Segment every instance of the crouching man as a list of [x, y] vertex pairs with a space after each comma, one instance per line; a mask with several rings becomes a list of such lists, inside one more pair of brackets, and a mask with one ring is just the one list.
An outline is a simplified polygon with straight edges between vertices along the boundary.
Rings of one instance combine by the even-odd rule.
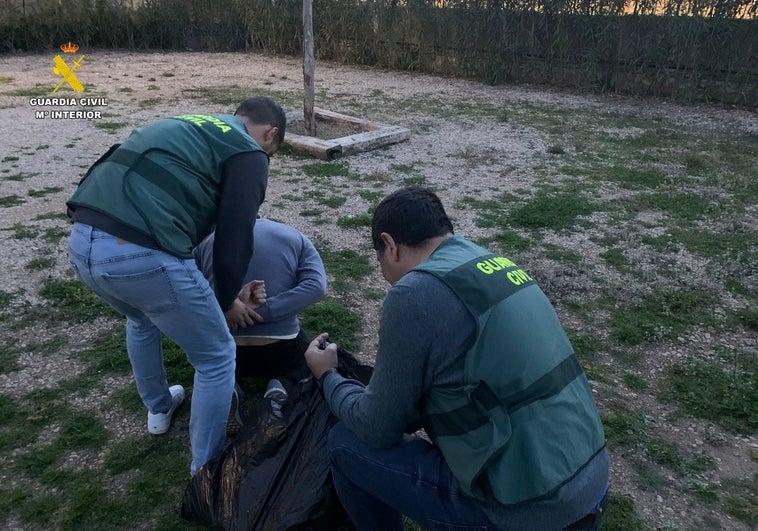
[[[608, 487], [609, 461], [602, 427], [585, 374], [549, 300], [527, 273], [505, 257], [495, 255], [455, 234], [453, 227], [437, 195], [416, 185], [396, 191], [381, 202], [373, 215], [372, 237], [383, 276], [392, 285], [383, 304], [375, 368], [367, 387], [337, 374], [336, 344], [321, 347], [328, 334], [318, 335], [306, 350], [306, 360], [339, 422], [329, 434], [329, 451], [334, 480], [341, 500], [359, 530], [403, 530], [402, 514], [408, 516], [427, 529], [530, 530], [598, 529]], [[432, 442], [409, 434], [423, 426]]]

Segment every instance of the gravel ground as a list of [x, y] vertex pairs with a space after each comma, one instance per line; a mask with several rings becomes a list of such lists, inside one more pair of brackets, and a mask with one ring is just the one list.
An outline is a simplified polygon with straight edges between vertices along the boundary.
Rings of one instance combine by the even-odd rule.
[[[64, 237], [52, 243], [40, 238], [18, 239], [16, 227], [65, 230], [68, 224], [62, 219], [36, 219], [41, 215], [61, 211], [84, 170], [107, 148], [125, 136], [131, 128], [168, 114], [230, 112], [234, 106], [209, 103], [187, 97], [220, 86], [236, 85], [252, 94], [259, 90], [299, 94], [302, 89], [302, 67], [299, 59], [248, 54], [140, 53], [91, 50], [76, 73], [88, 89], [80, 96], [64, 87], [56, 97], [105, 97], [108, 105], [43, 107], [30, 105], [31, 95], [11, 96], [8, 91], [37, 89], [47, 95], [58, 79], [51, 73], [53, 53], [0, 56], [0, 120], [3, 140], [0, 146], [0, 199], [15, 195], [24, 203], [0, 209], [0, 241], [4, 250], [0, 255], [0, 282], [5, 292], [24, 291], [20, 299], [39, 304], [38, 290], [47, 279], [69, 276]], [[538, 131], [506, 122], [494, 123], [424, 114], [423, 103], [429, 98], [497, 104], [513, 100], [563, 109], [585, 109], [651, 118], [684, 128], [697, 126], [715, 130], [758, 133], [757, 114], [745, 110], [712, 106], [683, 106], [664, 101], [541, 90], [533, 87], [491, 86], [469, 81], [319, 63], [316, 72], [317, 106], [386, 124], [411, 127], [410, 140], [379, 151], [354, 155], [347, 160], [351, 173], [367, 177], [362, 186], [385, 193], [397, 188], [406, 176], [393, 173], [392, 166], [422, 164], [428, 184], [434, 185], [453, 216], [457, 232], [474, 238], [487, 232], [473, 224], [476, 213], [460, 207], [458, 200], [467, 190], [481, 190], [486, 197], [495, 179], [500, 190], [531, 189], [536, 177], [531, 164], [535, 153], [545, 153], [548, 140]], [[335, 230], [334, 223], [322, 224], [300, 213], [306, 209], [327, 206], [281, 200], [284, 195], [301, 195], [310, 187], [299, 167], [314, 161], [291, 157], [273, 157], [264, 215], [291, 223], [316, 241], [333, 249], [354, 249], [370, 256], [367, 230]], [[697, 528], [707, 514], [721, 522], [722, 529], [749, 529], [744, 525], [671, 488], [654, 491], [640, 491], [633, 464], [619, 454], [613, 456], [613, 491], [632, 496], [637, 510], [652, 522], [666, 522], [678, 529]], [[62, 351], [39, 360], [21, 356], [19, 371], [0, 375], [0, 392], [17, 396], [33, 387], [48, 387], [82, 369], [72, 350], [90, 342], [114, 322], [101, 320], [63, 330], [72, 340]], [[680, 344], [653, 345], [657, 355], [648, 356], [642, 377], [652, 384], [671, 361], [698, 350], [707, 351], [710, 339], [703, 330], [696, 330]], [[746, 457], [758, 451], [755, 438], [732, 437], [715, 450], [724, 477], [756, 473], [756, 462]], [[375, 344], [376, 326], [381, 302], [349, 295], [345, 303], [365, 314], [360, 356], [371, 362]], [[666, 424], [674, 439], [690, 441], [694, 448], [704, 444], [707, 424], [687, 419]], [[325, 215], [330, 219], [366, 212], [371, 203], [358, 196], [356, 183], [345, 178], [346, 203]], [[538, 275], [546, 292], [571, 273], [544, 262], [523, 265]], [[399, 106], [395, 113], [361, 104], [378, 93], [391, 100], [418, 100], [418, 111]], [[36, 119], [35, 112], [77, 109], [101, 113], [100, 119]], [[586, 235], [574, 235], [561, 243], [590, 258], [600, 253]], [[649, 407], [658, 419], [664, 419], [668, 410], [650, 396], [628, 393], [627, 399]], [[106, 415], [106, 427], [116, 433], [137, 434], [141, 427]], [[20, 341], [41, 341], [60, 330], [53, 321], [34, 328], [34, 336]], [[28, 262], [42, 257], [53, 259], [52, 267], [39, 271], [28, 270]], [[383, 291], [385, 284], [377, 269], [362, 284]], [[745, 349], [755, 348], [755, 338], [735, 337], [726, 339]], [[613, 271], [596, 259], [606, 282], [618, 284]], [[124, 125], [113, 134], [97, 125], [116, 122]], [[111, 388], [132, 384], [126, 380], [107, 383]], [[29, 196], [29, 191], [48, 191], [39, 197]], [[577, 291], [566, 296], [580, 298], [587, 294]], [[615, 131], [620, 136], [634, 133], [627, 129]], [[696, 272], [699, 264], [687, 264]]]

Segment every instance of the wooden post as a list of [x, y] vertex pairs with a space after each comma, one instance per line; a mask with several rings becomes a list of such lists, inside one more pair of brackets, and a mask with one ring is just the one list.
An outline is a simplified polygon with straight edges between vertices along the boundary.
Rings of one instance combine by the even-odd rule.
[[314, 56], [314, 38], [313, 33], [312, 0], [303, 0], [303, 48], [304, 58], [303, 63], [304, 85], [304, 128], [306, 135], [312, 136], [316, 136], [316, 126], [314, 112], [314, 99], [315, 95], [314, 80], [315, 61]]

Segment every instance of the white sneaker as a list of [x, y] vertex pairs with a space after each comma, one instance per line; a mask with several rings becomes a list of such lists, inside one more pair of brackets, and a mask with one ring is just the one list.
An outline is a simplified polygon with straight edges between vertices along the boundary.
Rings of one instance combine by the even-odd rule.
[[271, 407], [274, 414], [277, 418], [281, 418], [282, 414], [281, 410], [288, 397], [288, 393], [282, 384], [278, 379], [270, 379], [263, 397], [271, 400]]
[[147, 422], [147, 426], [149, 433], [157, 435], [166, 433], [169, 429], [173, 414], [185, 398], [185, 389], [180, 385], [174, 385], [169, 388], [172, 398], [172, 405], [168, 412], [164, 413], [158, 413], [154, 414], [148, 412]]

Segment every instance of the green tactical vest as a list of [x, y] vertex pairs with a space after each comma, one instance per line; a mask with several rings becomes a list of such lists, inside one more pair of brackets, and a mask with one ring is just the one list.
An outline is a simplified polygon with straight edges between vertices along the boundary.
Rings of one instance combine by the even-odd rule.
[[73, 207], [82, 206], [104, 214], [150, 237], [167, 253], [183, 258], [192, 258], [191, 250], [211, 232], [216, 221], [223, 165], [226, 160], [239, 153], [264, 150], [247, 133], [243, 123], [235, 116], [183, 115], [161, 120], [134, 131], [123, 144], [114, 147], [88, 170], [68, 204]]
[[425, 397], [421, 409], [425, 429], [444, 456], [464, 493], [478, 500], [495, 500], [506, 505], [514, 505], [549, 495], [570, 479], [604, 447], [604, 433], [586, 377], [550, 302], [531, 277], [507, 258], [496, 256], [460, 237], [454, 236], [444, 241], [427, 260], [414, 269], [435, 275], [454, 291], [477, 321], [477, 339], [466, 355], [463, 386], [434, 386]]

